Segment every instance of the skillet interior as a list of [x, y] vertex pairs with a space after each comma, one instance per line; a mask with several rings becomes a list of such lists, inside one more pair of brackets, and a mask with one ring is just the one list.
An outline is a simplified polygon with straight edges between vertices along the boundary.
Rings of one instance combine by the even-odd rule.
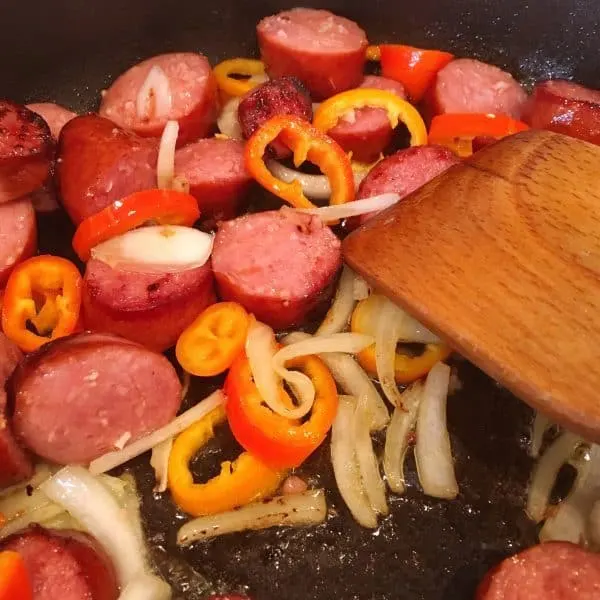
[[[524, 450], [532, 415], [529, 410], [469, 364], [458, 365], [465, 388], [449, 402], [449, 419], [461, 493], [457, 501], [450, 503], [425, 499], [417, 489], [414, 468], [409, 469], [410, 491], [404, 498], [391, 498], [392, 514], [374, 534], [357, 527], [335, 491], [326, 445], [308, 464], [305, 471], [319, 474], [320, 482], [327, 487], [331, 516], [326, 526], [310, 530], [261, 532], [223, 538], [187, 551], [179, 551], [174, 542], [176, 527], [181, 521], [168, 499], [154, 499], [147, 456], [132, 466], [139, 480], [147, 529], [159, 567], [173, 583], [179, 597], [194, 600], [214, 589], [249, 591], [256, 600], [332, 598], [449, 600], [470, 597], [483, 572], [500, 558], [536, 541], [534, 529], [523, 514], [523, 498], [531, 463]], [[22, 101], [53, 100], [82, 112], [97, 107], [98, 92], [117, 74], [141, 58], [170, 50], [202, 50], [214, 62], [227, 57], [255, 54], [254, 26], [260, 17], [300, 3], [296, 2], [216, 0], [162, 2], [158, 0], [96, 1], [57, 0], [27, 3], [4, 2], [0, 10], [3, 32], [0, 38], [0, 96]], [[550, 76], [571, 77], [589, 85], [599, 85], [600, 59], [597, 42], [600, 4], [593, 0], [565, 1], [423, 0], [413, 3], [390, 0], [335, 0], [305, 3], [325, 7], [359, 21], [374, 42], [395, 41], [449, 49], [459, 55], [478, 57], [508, 68], [525, 82]], [[72, 256], [69, 242], [73, 229], [63, 215], [51, 215], [41, 221], [41, 250]], [[191, 398], [201, 398], [210, 388], [195, 381]]]

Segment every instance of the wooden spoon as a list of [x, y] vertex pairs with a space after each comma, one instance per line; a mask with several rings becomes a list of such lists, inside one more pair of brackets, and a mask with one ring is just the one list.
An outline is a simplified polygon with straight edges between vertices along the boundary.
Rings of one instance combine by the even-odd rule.
[[505, 139], [481, 151], [385, 211], [346, 238], [343, 247], [346, 262], [373, 285], [445, 339], [462, 354], [533, 407], [591, 441], [600, 441], [600, 147], [545, 131], [529, 131]]

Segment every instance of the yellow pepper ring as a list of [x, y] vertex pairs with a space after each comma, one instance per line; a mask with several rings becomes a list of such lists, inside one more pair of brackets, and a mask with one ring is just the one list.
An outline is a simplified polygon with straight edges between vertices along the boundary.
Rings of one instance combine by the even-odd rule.
[[275, 492], [286, 474], [285, 470], [276, 470], [269, 468], [248, 452], [243, 452], [234, 462], [224, 461], [221, 465], [221, 474], [204, 483], [195, 483], [188, 465], [195, 455], [214, 435], [214, 427], [225, 422], [226, 416], [224, 407], [220, 406], [182, 432], [175, 440], [169, 459], [168, 470], [168, 485], [174, 501], [184, 511], [194, 516], [201, 516], [228, 511], [268, 496]]
[[223, 61], [214, 67], [213, 71], [219, 87], [223, 92], [231, 96], [241, 96], [257, 86], [258, 82], [250, 80], [244, 80], [233, 78], [234, 74], [250, 77], [265, 74], [265, 66], [263, 62], [259, 60], [242, 58], [234, 58]]
[[380, 46], [376, 45], [368, 45], [366, 52], [366, 56], [367, 60], [375, 62], [380, 61], [381, 57], [381, 51]]
[[[437, 362], [445, 360], [451, 353], [451, 348], [444, 344], [426, 344], [423, 353], [417, 356], [411, 356], [397, 351], [395, 359], [395, 379], [398, 384], [408, 384], [426, 375]], [[359, 302], [353, 313], [351, 321], [351, 331], [358, 333], [373, 334], [372, 325], [372, 311], [376, 309], [372, 301], [374, 297], [372, 296]], [[361, 366], [371, 375], [377, 376], [376, 356], [375, 345], [371, 345], [358, 354], [357, 358]]]
[[428, 136], [426, 126], [419, 112], [407, 101], [400, 98], [391, 92], [382, 90], [366, 88], [359, 88], [340, 93], [322, 102], [314, 115], [313, 125], [325, 133], [334, 127], [341, 117], [350, 110], [368, 107], [381, 108], [387, 111], [391, 126], [394, 130], [400, 121], [405, 124], [411, 135], [410, 146], [427, 145]]

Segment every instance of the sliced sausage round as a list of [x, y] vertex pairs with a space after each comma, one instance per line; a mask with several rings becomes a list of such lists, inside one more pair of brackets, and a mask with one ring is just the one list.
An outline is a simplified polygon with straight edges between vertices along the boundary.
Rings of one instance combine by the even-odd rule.
[[[286, 76], [270, 80], [255, 88], [244, 97], [238, 106], [238, 117], [244, 138], [248, 139], [260, 126], [273, 117], [280, 115], [290, 115], [298, 117], [310, 122], [313, 115], [311, 98], [308, 92], [300, 80], [295, 77]], [[275, 158], [284, 158], [291, 154], [290, 149], [282, 143], [276, 140], [268, 146]]]
[[[217, 100], [217, 85], [209, 63], [206, 57], [200, 54], [187, 52], [160, 55], [147, 59], [132, 67], [117, 78], [108, 90], [104, 93], [99, 111], [100, 115], [109, 119], [121, 127], [131, 130], [141, 136], [157, 137], [161, 136], [167, 120], [177, 120], [179, 124], [178, 144], [182, 145], [206, 135], [215, 123], [218, 109]], [[145, 102], [138, 103], [138, 94], [145, 96], [143, 89], [149, 77], [153, 77], [158, 69], [160, 76], [168, 81], [167, 89], [159, 92], [151, 84]], [[158, 93], [166, 95], [166, 105], [162, 105], [162, 101], [157, 98]], [[138, 109], [142, 109], [141, 115]]]
[[584, 140], [596, 144], [600, 144], [600, 90], [593, 90], [573, 82], [564, 80], [550, 80], [541, 82], [536, 85], [524, 111], [524, 120], [533, 128], [550, 130]]
[[253, 181], [245, 166], [244, 155], [244, 144], [240, 141], [229, 139], [209, 138], [198, 141], [176, 151], [175, 158], [175, 174], [182, 176], [190, 183], [190, 193], [197, 199], [202, 221], [216, 221], [230, 219], [236, 216], [240, 210]]
[[16, 435], [25, 446], [44, 459], [60, 464], [86, 464], [105, 453], [143, 436], [165, 425], [174, 418], [181, 404], [181, 386], [174, 368], [164, 356], [125, 339], [107, 334], [83, 333], [47, 344], [21, 362], [11, 381], [11, 387], [14, 409], [13, 424]]
[[283, 329], [298, 324], [323, 301], [327, 300], [332, 289], [336, 273], [341, 265], [340, 241], [318, 218], [286, 209], [250, 214], [222, 224], [216, 236], [212, 258], [212, 264], [220, 295], [224, 299], [238, 302], [262, 321], [278, 329]]
[[83, 295], [83, 318], [85, 327], [94, 331], [114, 333], [152, 349], [161, 352], [175, 344], [179, 336], [207, 306], [215, 301], [212, 271], [209, 264], [193, 269], [172, 273], [159, 273], [137, 272], [112, 267], [100, 260], [92, 259], [87, 264], [84, 280]]
[[527, 96], [526, 92], [511, 74], [495, 66], [473, 59], [454, 59], [438, 72], [435, 82], [427, 96], [429, 107], [433, 114], [456, 113], [474, 113], [505, 114], [517, 119], [520, 118]]
[[27, 195], [42, 185], [48, 176], [54, 152], [54, 143], [48, 126], [42, 117], [25, 107], [5, 100], [0, 100], [0, 163], [0, 204]]
[[365, 33], [355, 22], [327, 11], [308, 8], [295, 8], [265, 18], [259, 22], [257, 29], [258, 41], [262, 58], [269, 74], [273, 78], [290, 75], [298, 78], [306, 85], [314, 100], [321, 100], [359, 85], [363, 77], [363, 70], [366, 59], [367, 38]]
[[11, 426], [6, 413], [6, 394], [4, 389], [6, 381], [10, 376], [23, 356], [19, 348], [4, 335], [0, 332], [0, 489], [10, 486], [30, 478], [33, 473], [33, 467], [29, 456], [17, 442], [13, 434]]
[[[329, 130], [328, 135], [334, 139], [347, 152], [352, 152], [353, 159], [366, 163], [370, 163], [376, 160], [392, 140], [393, 133], [386, 110], [368, 107], [354, 111], [343, 117], [333, 129]], [[407, 98], [404, 87], [400, 82], [378, 76], [368, 75], [358, 87], [363, 88], [377, 89], [391, 92], [403, 99]]]
[[14, 266], [19, 262], [33, 255], [37, 248], [37, 231], [35, 213], [31, 200], [27, 197], [0, 204], [0, 285], [4, 286]]
[[77, 117], [69, 122], [62, 131], [59, 142], [57, 169], [57, 182], [62, 203], [73, 222], [77, 225], [86, 218], [100, 211], [114, 201], [134, 192], [156, 187], [156, 165], [158, 153], [158, 144], [156, 140], [144, 139], [117, 126], [109, 120], [92, 114]]
[[118, 600], [119, 591], [115, 569], [109, 557], [94, 538], [84, 533], [71, 530], [52, 530], [36, 525], [10, 537], [0, 544], [1, 549], [17, 552], [23, 559], [31, 582], [34, 600]]
[[41, 116], [47, 123], [54, 139], [58, 140], [61, 131], [65, 124], [77, 116], [77, 114], [57, 104], [49, 102], [45, 102], [41, 103], [34, 103], [25, 105], [27, 108]]
[[576, 545], [566, 542], [547, 542], [533, 547], [505, 560], [488, 574], [477, 591], [476, 600], [593, 600], [600, 598], [600, 555], [589, 552]]
[[[357, 199], [362, 199], [390, 192], [398, 193], [403, 198], [439, 175], [452, 166], [460, 162], [459, 157], [450, 150], [441, 146], [430, 145], [407, 148], [392, 155], [375, 165], [362, 182], [358, 190]], [[360, 223], [364, 222], [376, 213], [371, 213], [361, 216]]]

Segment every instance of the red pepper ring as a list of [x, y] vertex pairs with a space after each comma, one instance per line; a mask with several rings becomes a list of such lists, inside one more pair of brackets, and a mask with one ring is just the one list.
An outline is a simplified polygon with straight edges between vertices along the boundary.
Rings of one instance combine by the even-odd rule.
[[245, 354], [237, 356], [229, 372], [223, 389], [227, 397], [226, 410], [230, 428], [239, 444], [271, 468], [279, 469], [299, 466], [324, 440], [333, 422], [337, 411], [338, 397], [335, 383], [329, 371], [322, 361], [313, 355], [287, 362], [287, 368], [296, 368], [307, 375], [314, 383], [316, 395], [310, 415], [304, 422], [292, 420], [279, 415], [266, 406], [253, 380], [249, 362]]
[[[74, 264], [59, 256], [41, 255], [22, 262], [11, 273], [5, 290], [2, 309], [2, 327], [5, 334], [25, 352], [34, 351], [47, 342], [73, 333], [78, 323], [82, 292], [82, 277]], [[29, 323], [36, 328], [37, 333], [29, 330]]]
[[299, 181], [287, 183], [275, 177], [266, 166], [264, 158], [268, 145], [278, 137], [287, 146], [294, 151], [294, 163], [297, 168], [307, 160], [317, 165], [329, 180], [332, 192], [329, 203], [333, 205], [353, 201], [355, 196], [355, 184], [350, 159], [338, 144], [324, 133], [300, 118], [288, 115], [279, 115], [266, 122], [251, 136], [246, 145], [245, 160], [246, 167], [255, 180], [263, 187], [296, 208], [315, 208], [314, 204], [305, 196]]

